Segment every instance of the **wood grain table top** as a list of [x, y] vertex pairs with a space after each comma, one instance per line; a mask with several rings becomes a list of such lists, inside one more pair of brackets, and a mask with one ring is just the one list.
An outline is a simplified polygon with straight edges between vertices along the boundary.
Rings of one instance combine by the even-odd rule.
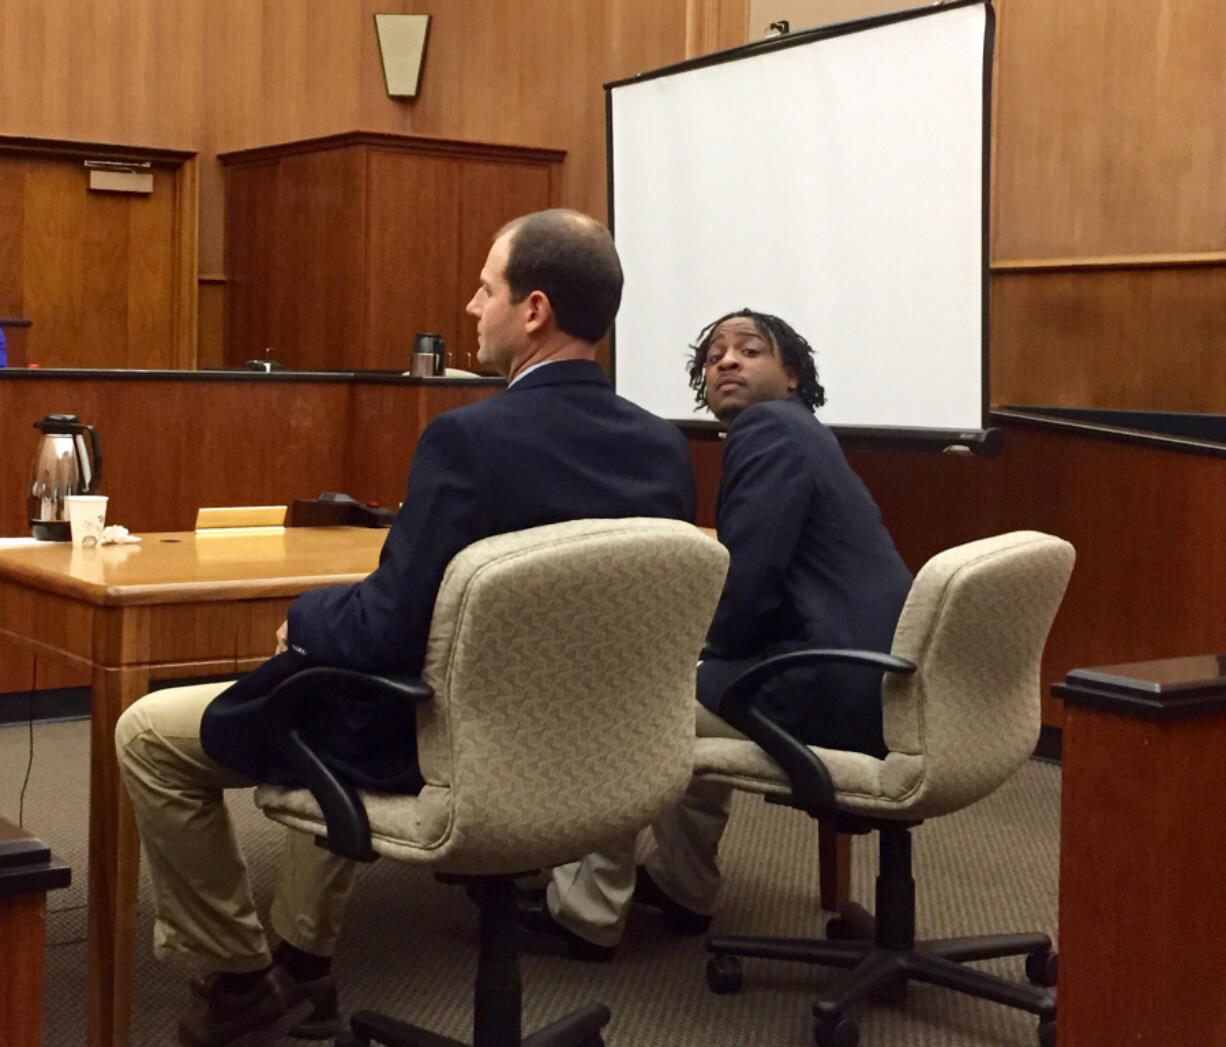
[[141, 543], [84, 549], [60, 542], [0, 549], [0, 583], [11, 582], [104, 606], [170, 603], [289, 596], [328, 584], [357, 582], [375, 568], [387, 531], [381, 528], [334, 527], [330, 528], [290, 528], [274, 534], [196, 534], [192, 532], [143, 533]]

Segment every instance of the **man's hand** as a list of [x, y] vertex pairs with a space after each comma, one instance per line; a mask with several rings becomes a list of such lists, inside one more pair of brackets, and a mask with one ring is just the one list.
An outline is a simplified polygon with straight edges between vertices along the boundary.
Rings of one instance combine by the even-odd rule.
[[275, 635], [277, 643], [274, 654], [278, 654], [283, 653], [288, 650], [288, 620], [284, 620], [276, 631]]

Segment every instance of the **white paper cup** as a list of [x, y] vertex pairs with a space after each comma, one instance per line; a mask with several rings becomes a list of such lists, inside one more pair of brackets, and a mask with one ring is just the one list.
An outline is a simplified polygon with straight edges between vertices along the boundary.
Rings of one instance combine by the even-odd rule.
[[70, 526], [73, 546], [88, 547], [100, 544], [105, 525], [108, 497], [99, 495], [70, 495], [65, 498]]

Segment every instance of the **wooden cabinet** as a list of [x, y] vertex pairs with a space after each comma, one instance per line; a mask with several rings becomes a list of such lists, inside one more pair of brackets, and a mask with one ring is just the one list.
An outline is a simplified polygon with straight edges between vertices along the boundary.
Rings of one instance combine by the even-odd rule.
[[227, 365], [262, 358], [267, 347], [275, 360], [295, 368], [326, 370], [405, 370], [416, 331], [438, 332], [446, 341], [449, 367], [473, 368], [476, 349], [474, 325], [464, 314], [493, 234], [511, 217], [557, 204], [563, 152], [409, 136], [356, 132], [220, 155], [226, 171]]

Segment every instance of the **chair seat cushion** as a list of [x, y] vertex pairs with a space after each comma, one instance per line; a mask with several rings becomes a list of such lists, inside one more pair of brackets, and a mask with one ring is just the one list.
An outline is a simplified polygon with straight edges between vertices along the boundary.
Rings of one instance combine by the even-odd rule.
[[[611, 831], [607, 823], [592, 823], [577, 810], [563, 809], [551, 826], [530, 838], [509, 834], [500, 824], [495, 803], [487, 819], [476, 828], [457, 828], [454, 791], [446, 787], [427, 785], [418, 796], [360, 791], [360, 796], [367, 813], [373, 850], [379, 855], [459, 875], [508, 875], [530, 869], [551, 867], [575, 860], [650, 821], [652, 810], [640, 817], [632, 808], [627, 822]], [[310, 791], [261, 784], [255, 791], [255, 802], [268, 817], [289, 827], [319, 836], [326, 835], [326, 821]], [[681, 779], [674, 800], [680, 796]]]
[[[451, 838], [451, 816], [450, 789], [426, 786], [418, 796], [384, 794], [364, 791], [360, 794], [370, 822], [373, 849], [380, 854], [400, 860], [429, 864]], [[269, 817], [292, 828], [318, 835], [326, 835], [326, 824], [320, 808], [309, 790], [263, 785], [255, 790], [255, 802]]]
[[[854, 752], [810, 747], [831, 773], [839, 807], [848, 811], [888, 817], [893, 813], [903, 820], [913, 817], [913, 808], [908, 807], [908, 801], [922, 782], [924, 763], [921, 756], [892, 752], [882, 759]], [[789, 784], [783, 769], [754, 742], [727, 738], [698, 738], [695, 744], [695, 775], [729, 783], [739, 789], [764, 795], [790, 796]]]

